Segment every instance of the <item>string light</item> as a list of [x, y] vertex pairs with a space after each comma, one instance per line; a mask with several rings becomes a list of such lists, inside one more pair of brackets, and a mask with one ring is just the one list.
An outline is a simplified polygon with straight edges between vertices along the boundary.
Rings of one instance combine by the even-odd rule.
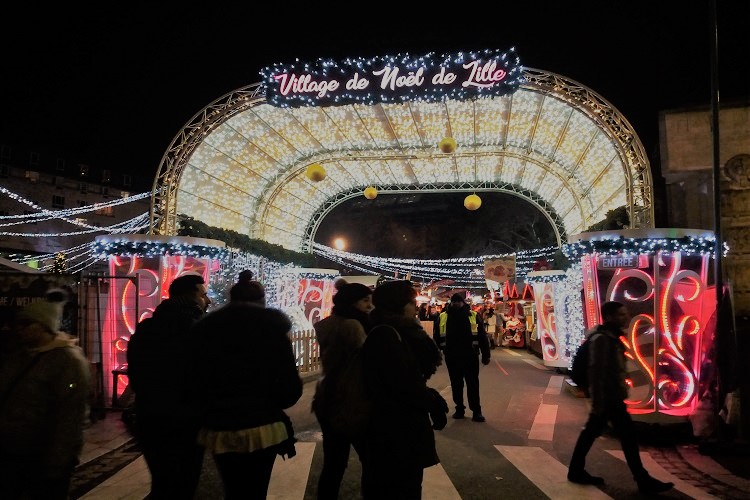
[[89, 234], [97, 232], [120, 233], [134, 233], [149, 226], [149, 213], [145, 213], [125, 221], [109, 226], [98, 227], [85, 224], [78, 224], [92, 229], [72, 232], [40, 233], [0, 232], [0, 236], [10, 236], [23, 237], [44, 238], [51, 237], [72, 236], [85, 234]]
[[[595, 253], [610, 255], [651, 254], [661, 251], [680, 252], [684, 255], [705, 254], [714, 255], [715, 237], [711, 236], [700, 237], [686, 236], [675, 238], [626, 238], [622, 236], [588, 241], [582, 241], [565, 244], [561, 248], [565, 256], [572, 260], [577, 260], [583, 255]], [[723, 256], [727, 255], [729, 248], [728, 244], [723, 242]]]
[[158, 242], [152, 241], [106, 240], [99, 239], [94, 242], [93, 247], [93, 253], [102, 258], [108, 257], [114, 255], [126, 256], [155, 257], [165, 255], [171, 255], [190, 256], [198, 258], [206, 258], [223, 260], [229, 258], [229, 251], [225, 248], [179, 243]]
[[462, 286], [470, 288], [484, 288], [486, 284], [483, 266], [486, 259], [494, 259], [516, 255], [516, 281], [523, 281], [527, 274], [532, 271], [534, 263], [542, 257], [550, 260], [558, 248], [552, 246], [539, 249], [525, 250], [513, 253], [458, 258], [440, 259], [422, 259], [384, 258], [347, 252], [331, 248], [316, 242], [313, 246], [313, 253], [353, 269], [370, 274], [393, 274], [406, 275], [410, 273], [413, 278], [419, 278], [426, 281], [436, 281], [444, 279], [455, 279], [454, 287]]
[[[11, 215], [0, 216], [0, 220], [19, 219], [35, 219], [34, 222], [39, 222], [39, 219], [43, 217], [47, 220], [51, 218], [63, 218], [72, 215], [77, 215], [96, 211], [108, 207], [112, 207], [137, 201], [145, 198], [151, 196], [151, 192], [146, 192], [139, 194], [106, 202], [98, 203], [75, 208], [58, 210], [54, 211], [45, 209], [33, 202], [17, 194], [12, 192], [6, 188], [0, 187], [0, 194], [4, 194], [10, 198], [40, 211], [39, 213]], [[77, 223], [74, 221], [67, 221], [73, 223]]]

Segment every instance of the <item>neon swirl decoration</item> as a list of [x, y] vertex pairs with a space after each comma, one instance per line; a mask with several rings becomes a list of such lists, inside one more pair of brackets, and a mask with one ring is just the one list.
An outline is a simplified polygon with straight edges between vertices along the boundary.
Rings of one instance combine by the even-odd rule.
[[[639, 255], [640, 269], [599, 270], [596, 274], [603, 284], [608, 280], [602, 299], [634, 304], [634, 311], [641, 311], [631, 320], [624, 343], [628, 361], [637, 367], [637, 372], [631, 372], [628, 384], [636, 391], [648, 391], [627, 402], [630, 409], [640, 413], [647, 411], [666, 411], [673, 415], [687, 415], [692, 411], [698, 390], [702, 336], [712, 312], [704, 305], [710, 255], [689, 255], [664, 250], [653, 253], [651, 259], [644, 255]], [[588, 294], [589, 286], [598, 288], [592, 278], [586, 289]], [[653, 308], [653, 315], [643, 308]]]

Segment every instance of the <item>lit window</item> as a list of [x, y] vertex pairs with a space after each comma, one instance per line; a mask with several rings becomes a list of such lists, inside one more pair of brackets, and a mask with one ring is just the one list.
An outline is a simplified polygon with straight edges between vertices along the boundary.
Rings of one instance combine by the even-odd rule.
[[35, 183], [39, 180], [39, 172], [35, 171], [27, 170], [24, 176], [32, 182]]
[[97, 215], [113, 217], [114, 216], [113, 207], [111, 206], [107, 206], [97, 209], [94, 213]]

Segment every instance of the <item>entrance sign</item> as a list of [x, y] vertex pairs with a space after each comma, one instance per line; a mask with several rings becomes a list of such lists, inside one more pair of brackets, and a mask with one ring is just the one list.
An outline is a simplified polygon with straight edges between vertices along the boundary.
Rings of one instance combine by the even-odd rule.
[[635, 268], [639, 267], [639, 254], [618, 254], [616, 255], [604, 255], [599, 259], [598, 264], [599, 269]]
[[523, 68], [513, 47], [507, 51], [489, 50], [438, 55], [432, 53], [419, 57], [405, 54], [372, 58], [349, 58], [340, 62], [319, 59], [316, 63], [277, 64], [260, 70], [268, 104], [280, 107], [329, 106], [353, 104], [400, 103], [411, 101], [439, 102], [447, 99], [462, 100], [511, 94], [524, 82]]

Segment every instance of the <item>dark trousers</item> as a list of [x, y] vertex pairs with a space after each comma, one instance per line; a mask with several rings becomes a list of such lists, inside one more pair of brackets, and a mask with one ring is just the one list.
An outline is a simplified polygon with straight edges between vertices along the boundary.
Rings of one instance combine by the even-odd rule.
[[446, 351], [445, 356], [445, 360], [448, 371], [451, 384], [453, 400], [457, 410], [465, 410], [463, 395], [464, 380], [466, 384], [467, 399], [469, 408], [475, 413], [481, 413], [481, 409], [479, 391], [479, 362], [478, 355], [472, 352], [471, 354], [461, 353], [456, 354]]
[[136, 422], [137, 435], [136, 437], [151, 475], [151, 489], [148, 500], [173, 499], [182, 499], [193, 500], [201, 474], [204, 451], [203, 447], [196, 443], [198, 428], [183, 426], [161, 418], [148, 418], [140, 417]]
[[602, 415], [590, 414], [585, 426], [579, 436], [574, 449], [569, 468], [571, 473], [581, 473], [585, 468], [585, 459], [594, 442], [602, 433], [608, 421], [610, 421], [621, 442], [621, 447], [631, 472], [636, 481], [649, 475], [641, 462], [635, 429], [632, 420], [623, 401], [609, 403]]
[[224, 500], [234, 500], [238, 499], [249, 500], [262, 500], [266, 499], [273, 467], [277, 453], [275, 448], [258, 450], [250, 453], [225, 453], [213, 455], [218, 470], [224, 487]]
[[[347, 467], [351, 448], [353, 446], [362, 463], [363, 462], [365, 447], [363, 439], [351, 439], [332, 428], [330, 424], [324, 419], [319, 419], [323, 437], [323, 447], [324, 459], [322, 471], [318, 483], [317, 499], [322, 500], [337, 500], [342, 480]], [[366, 489], [366, 479], [362, 476], [362, 490]]]

